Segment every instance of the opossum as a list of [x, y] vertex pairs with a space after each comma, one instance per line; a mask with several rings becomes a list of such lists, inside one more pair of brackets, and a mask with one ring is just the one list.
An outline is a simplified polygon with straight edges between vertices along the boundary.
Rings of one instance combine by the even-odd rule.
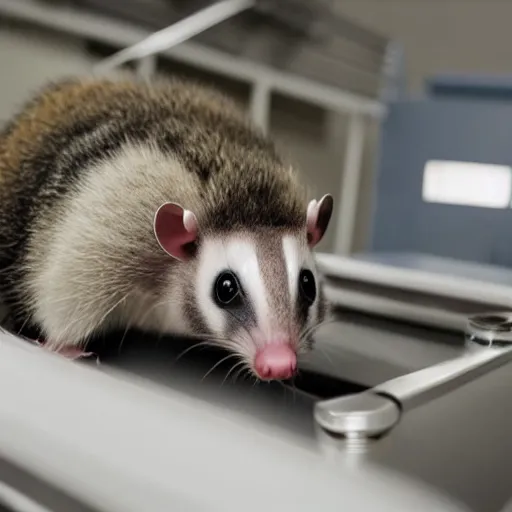
[[149, 84], [132, 77], [100, 78], [87, 76], [62, 79], [43, 87], [28, 101], [5, 127], [0, 136], [0, 291], [14, 325], [36, 328], [47, 349], [70, 353], [85, 350], [91, 337], [118, 328], [137, 328], [149, 332], [199, 337], [238, 356], [240, 363], [261, 380], [290, 379], [297, 370], [297, 356], [312, 349], [312, 331], [325, 320], [330, 310], [312, 252], [327, 231], [334, 206], [331, 194], [312, 200], [296, 169], [284, 161], [271, 138], [250, 123], [243, 108], [228, 96], [212, 87], [181, 78], [156, 79]]

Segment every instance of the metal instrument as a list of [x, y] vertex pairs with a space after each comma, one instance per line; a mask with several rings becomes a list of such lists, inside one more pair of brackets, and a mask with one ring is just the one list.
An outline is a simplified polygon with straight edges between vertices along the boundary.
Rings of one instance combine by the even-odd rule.
[[360, 393], [318, 402], [315, 407], [315, 421], [328, 433], [345, 436], [347, 440], [368, 439], [384, 435], [397, 425], [404, 414], [449, 392], [480, 376], [508, 363], [512, 360], [512, 314], [504, 312], [472, 316], [468, 318], [465, 333], [466, 349], [462, 356], [435, 365], [391, 380]]

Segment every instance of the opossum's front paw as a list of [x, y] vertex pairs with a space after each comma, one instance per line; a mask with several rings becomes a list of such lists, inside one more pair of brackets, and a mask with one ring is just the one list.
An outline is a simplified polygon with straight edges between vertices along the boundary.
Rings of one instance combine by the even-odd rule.
[[56, 353], [64, 357], [72, 360], [86, 358], [94, 357], [98, 358], [96, 354], [92, 352], [86, 352], [77, 347], [71, 346], [65, 346], [58, 348], [53, 348], [47, 347], [45, 343], [40, 341], [41, 340], [36, 340], [36, 343], [41, 347]]
[[75, 347], [64, 347], [55, 351], [55, 352], [64, 357], [71, 359], [78, 359], [98, 356], [92, 352], [86, 352]]

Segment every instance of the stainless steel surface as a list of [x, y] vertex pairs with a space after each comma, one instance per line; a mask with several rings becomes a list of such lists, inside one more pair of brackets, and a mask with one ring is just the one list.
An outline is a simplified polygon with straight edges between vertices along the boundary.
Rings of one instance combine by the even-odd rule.
[[441, 328], [453, 330], [462, 330], [466, 324], [466, 315], [456, 312], [452, 312], [443, 307], [441, 299], [437, 305], [418, 304], [412, 297], [402, 292], [400, 298], [394, 299], [392, 293], [378, 296], [373, 290], [364, 291], [352, 290], [347, 286], [343, 286], [344, 283], [327, 281], [325, 288], [326, 297], [337, 307], [348, 308], [368, 314], [378, 315], [398, 321], [406, 320], [428, 328]]
[[[221, 408], [212, 400], [194, 398], [186, 392], [163, 387], [125, 373], [73, 363], [2, 334], [0, 348], [0, 453], [5, 458], [15, 462], [27, 472], [45, 480], [48, 485], [65, 490], [69, 495], [104, 512], [179, 511], [258, 511], [271, 507], [282, 511], [341, 510], [378, 510], [382, 512], [429, 512], [433, 510], [447, 512], [470, 511], [454, 498], [405, 475], [371, 463], [355, 470], [342, 462], [326, 458], [315, 439], [278, 430], [270, 423], [254, 423], [253, 418], [261, 415], [260, 407], [245, 397], [246, 404], [252, 415]], [[269, 410], [275, 413], [279, 410], [271, 406]]]
[[51, 509], [41, 505], [16, 489], [1, 482], [0, 483], [0, 510], [7, 512], [58, 512], [54, 509]]
[[8, 507], [8, 512], [101, 512], [96, 508], [91, 507], [82, 501], [71, 496], [67, 489], [54, 485], [43, 478], [35, 476], [31, 470], [23, 467], [16, 458], [10, 460], [2, 456], [0, 460], [0, 511], [7, 512], [2, 506]]
[[[486, 348], [472, 342], [470, 337], [465, 355], [437, 366], [432, 373], [428, 367], [423, 375], [433, 379], [445, 391], [431, 394], [420, 380], [397, 390], [388, 384], [374, 386], [405, 398], [406, 412], [388, 433], [377, 441], [366, 443], [363, 450], [353, 451], [348, 441], [333, 438], [341, 460], [355, 456], [355, 463], [363, 466], [369, 461], [408, 475], [414, 475], [430, 485], [462, 500], [476, 512], [502, 512], [505, 504], [512, 502], [512, 443], [508, 442], [512, 424], [512, 403], [510, 396], [512, 385], [512, 367], [510, 347], [496, 348], [491, 345]], [[479, 338], [508, 338], [507, 327], [502, 320], [509, 317], [506, 311], [501, 319], [492, 314], [469, 319], [466, 334], [474, 334], [477, 327]], [[375, 346], [383, 342], [382, 350], [394, 346], [385, 341], [388, 334], [383, 331], [375, 340]], [[426, 400], [416, 401], [409, 393], [427, 391]], [[444, 372], [451, 369], [455, 372], [456, 386], [444, 380], [452, 377]], [[425, 339], [424, 343], [435, 349], [435, 342]], [[393, 383], [405, 383], [399, 376]], [[404, 344], [401, 352], [408, 352]]]
[[354, 436], [361, 437], [372, 437], [389, 430], [400, 420], [400, 410], [396, 404], [387, 398], [376, 394], [371, 391], [367, 391], [354, 395], [320, 402], [316, 404], [314, 413], [316, 422], [328, 432], [343, 435], [349, 438]]
[[512, 444], [509, 439], [512, 428], [512, 363], [502, 366], [486, 373], [460, 387], [408, 412], [389, 434], [375, 444], [367, 457], [373, 462], [416, 478], [461, 500], [475, 512], [499, 512], [512, 497]]
[[365, 254], [349, 257], [325, 253], [317, 253], [316, 259], [323, 273], [328, 277], [338, 277], [373, 283], [391, 288], [404, 289], [433, 295], [441, 299], [445, 297], [463, 300], [471, 300], [476, 303], [493, 304], [512, 307], [512, 298], [509, 290], [512, 285], [512, 269], [498, 268], [487, 265], [473, 264], [444, 258], [410, 254]]
[[[425, 330], [417, 327], [354, 314], [348, 314], [334, 324], [326, 327], [318, 337], [319, 348], [302, 368], [334, 376], [340, 388], [328, 393], [314, 385], [315, 377], [306, 377], [310, 385], [286, 389], [280, 385], [255, 385], [250, 381], [224, 381], [230, 366], [220, 366], [203, 381], [203, 377], [216, 362], [201, 362], [200, 358], [190, 356], [189, 366], [182, 366], [181, 377], [177, 377], [176, 368], [165, 354], [164, 347], [170, 346], [160, 341], [160, 349], [154, 353], [144, 341], [137, 350], [125, 343], [126, 350], [106, 364], [113, 364], [133, 373], [146, 376], [174, 390], [179, 389], [194, 397], [219, 406], [230, 414], [234, 411], [249, 416], [251, 424], [274, 428], [281, 435], [316, 440], [337, 474], [344, 467], [363, 475], [375, 466], [386, 475], [395, 475], [397, 480], [413, 478], [460, 502], [473, 512], [499, 512], [505, 502], [512, 497], [512, 444], [507, 442], [512, 426], [512, 402], [509, 398], [512, 385], [512, 366], [510, 362], [408, 411], [387, 435], [378, 440], [369, 442], [358, 452], [356, 439], [352, 443], [327, 434], [319, 439], [313, 416], [315, 404], [340, 395], [354, 393], [349, 384], [352, 379], [376, 387], [384, 381], [459, 355], [464, 352], [464, 335]], [[375, 492], [369, 481], [364, 492]], [[360, 510], [373, 510], [369, 502]], [[433, 505], [431, 510], [444, 510]], [[177, 347], [176, 352], [181, 353], [183, 347]], [[221, 396], [214, 391], [223, 389]]]

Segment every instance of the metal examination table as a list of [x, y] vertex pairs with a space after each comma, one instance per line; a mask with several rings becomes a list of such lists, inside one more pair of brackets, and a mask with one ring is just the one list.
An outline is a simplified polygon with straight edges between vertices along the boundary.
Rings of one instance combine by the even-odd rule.
[[[176, 357], [189, 346], [182, 340], [140, 338], [135, 332], [125, 337], [120, 354], [114, 349], [104, 358], [104, 363], [152, 380], [174, 389], [180, 389], [207, 402], [219, 404], [224, 410], [237, 411], [247, 415], [255, 425], [272, 425], [284, 436], [296, 435], [309, 441], [318, 439], [319, 431], [315, 416], [315, 405], [322, 400], [359, 393], [391, 380], [451, 359], [460, 359], [466, 350], [464, 329], [428, 326], [387, 317], [383, 314], [372, 315], [344, 305], [336, 313], [337, 321], [318, 332], [316, 351], [301, 362], [301, 374], [292, 384], [256, 384], [251, 380], [225, 378], [231, 366], [228, 361], [217, 364], [226, 355], [207, 350], [190, 350], [176, 362]], [[506, 362], [487, 373], [478, 372], [459, 387], [449, 387], [423, 404], [405, 411], [399, 422], [378, 440], [372, 440], [368, 448], [357, 454], [347, 449], [346, 442], [322, 431], [321, 435], [332, 457], [337, 458], [342, 466], [349, 460], [364, 473], [366, 465], [414, 479], [463, 504], [473, 511], [499, 512], [512, 495], [512, 445], [507, 439], [512, 427], [512, 402], [509, 397], [512, 386], [512, 362]]]

